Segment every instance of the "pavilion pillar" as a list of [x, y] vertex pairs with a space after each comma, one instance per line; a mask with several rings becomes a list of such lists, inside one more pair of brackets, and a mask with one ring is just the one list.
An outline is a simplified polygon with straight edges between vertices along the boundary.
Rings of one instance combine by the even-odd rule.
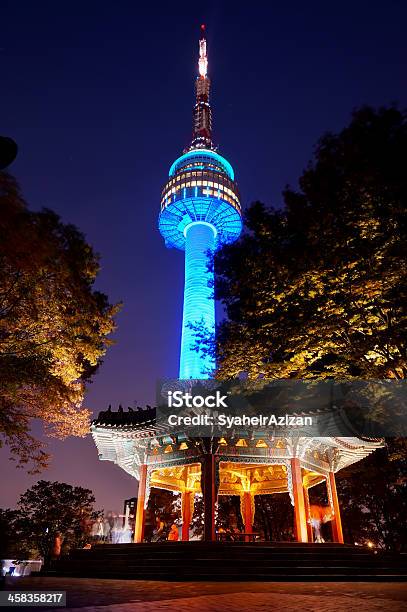
[[204, 505], [204, 533], [203, 537], [204, 541], [215, 541], [215, 513], [216, 491], [216, 469], [215, 456], [211, 454], [205, 454], [202, 463], [201, 483]]
[[190, 525], [192, 518], [194, 498], [194, 491], [182, 491], [181, 501], [182, 519], [182, 535], [181, 537], [182, 541], [189, 541], [189, 531]]
[[306, 520], [307, 530], [308, 542], [313, 542], [313, 529], [310, 520], [310, 510], [309, 493], [308, 488], [304, 486], [304, 498], [305, 506]]
[[138, 491], [137, 504], [135, 525], [134, 542], [137, 543], [141, 543], [144, 538], [145, 514], [145, 497], [146, 493], [147, 471], [147, 464], [140, 465], [140, 475]]
[[254, 520], [253, 503], [253, 495], [249, 492], [245, 491], [245, 492], [241, 494], [241, 511], [244, 527], [245, 533], [250, 534], [252, 533], [252, 528]]
[[340, 512], [338, 497], [337, 493], [335, 476], [334, 472], [330, 471], [329, 474], [329, 484], [331, 493], [333, 510], [334, 512], [334, 517], [331, 522], [332, 532], [333, 541], [339, 543], [344, 543]]
[[306, 517], [305, 502], [300, 462], [298, 458], [291, 458], [291, 468], [293, 492], [294, 504], [294, 517], [295, 535], [298, 542], [308, 542]]

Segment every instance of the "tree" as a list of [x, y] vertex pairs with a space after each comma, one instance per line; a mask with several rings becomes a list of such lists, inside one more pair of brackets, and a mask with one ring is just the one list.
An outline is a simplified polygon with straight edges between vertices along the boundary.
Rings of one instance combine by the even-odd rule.
[[14, 552], [15, 546], [15, 525], [19, 515], [17, 510], [5, 509], [0, 509], [0, 558], [4, 558], [8, 555]]
[[380, 449], [364, 460], [346, 468], [338, 473], [337, 484], [340, 503], [342, 510], [342, 522], [346, 541], [365, 544], [369, 540], [374, 542], [379, 547], [400, 552], [407, 552], [407, 536], [405, 528], [407, 513], [407, 462], [406, 439], [388, 439], [386, 449]]
[[115, 328], [113, 317], [120, 307], [110, 305], [105, 295], [92, 288], [99, 269], [98, 257], [75, 226], [63, 224], [57, 215], [49, 210], [34, 212], [28, 210], [15, 179], [6, 173], [0, 172], [0, 426], [0, 435], [22, 466], [33, 461], [34, 470], [46, 465], [47, 455], [39, 441], [34, 439], [30, 432], [31, 419], [40, 419], [45, 423], [48, 434], [60, 437], [71, 435], [86, 435], [89, 423], [89, 411], [81, 407], [87, 382], [99, 366], [109, 344], [108, 336]]
[[171, 523], [181, 524], [181, 495], [178, 493], [154, 487], [152, 487], [149, 498], [146, 510], [145, 531], [145, 539], [150, 542], [154, 530], [156, 527], [156, 519], [158, 518], [164, 522], [167, 528], [173, 524]]
[[73, 486], [65, 483], [40, 480], [36, 484], [21, 495], [17, 506], [17, 510], [12, 518], [11, 524], [13, 528], [13, 549], [20, 554], [39, 555], [48, 561], [56, 533], [60, 533], [62, 537], [62, 550], [64, 554], [72, 548], [83, 546], [87, 539], [89, 526], [102, 513], [94, 509], [95, 498], [91, 490], [77, 486]]
[[[327, 134], [318, 142], [314, 157], [300, 178], [298, 191], [287, 188], [284, 192], [284, 209], [267, 209], [262, 203], [254, 203], [245, 214], [246, 230], [239, 241], [222, 249], [216, 257], [216, 294], [223, 302], [227, 316], [218, 333], [218, 378], [234, 378], [243, 371], [253, 380], [260, 376], [267, 378], [405, 379], [407, 374], [405, 331], [406, 268], [405, 263], [407, 180], [404, 166], [407, 150], [407, 126], [405, 114], [394, 108], [376, 110], [366, 107], [355, 112], [348, 127], [337, 134]], [[404, 439], [388, 439], [388, 447], [338, 473], [338, 487], [346, 542], [364, 542], [370, 539], [385, 548], [405, 551], [406, 481], [406, 448]], [[204, 332], [196, 328], [197, 338], [202, 350], [212, 350]]]
[[278, 494], [269, 495], [255, 495], [255, 512], [253, 530], [258, 533], [267, 541], [290, 541], [295, 539], [294, 534], [294, 511], [288, 494]]
[[[404, 114], [394, 108], [375, 110], [367, 107], [355, 112], [349, 125], [338, 134], [327, 134], [318, 143], [313, 160], [300, 178], [298, 191], [286, 188], [283, 210], [266, 209], [260, 202], [251, 206], [245, 216], [246, 230], [239, 242], [221, 249], [215, 261], [217, 273], [216, 295], [225, 304], [227, 318], [218, 333], [218, 377], [233, 378], [241, 372], [247, 372], [250, 377], [303, 378], [325, 377], [406, 378], [405, 308], [406, 269], [405, 265], [407, 180], [404, 165], [407, 149], [407, 125]], [[202, 349], [206, 350], [204, 338], [200, 337]]]

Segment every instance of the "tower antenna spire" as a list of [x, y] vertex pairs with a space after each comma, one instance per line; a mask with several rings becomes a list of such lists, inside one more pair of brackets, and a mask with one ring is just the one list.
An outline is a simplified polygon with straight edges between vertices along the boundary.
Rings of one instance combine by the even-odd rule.
[[196, 96], [196, 100], [193, 113], [193, 135], [191, 144], [187, 150], [199, 148], [210, 149], [214, 149], [212, 141], [212, 117], [209, 99], [210, 89], [210, 78], [207, 76], [208, 66], [206, 34], [206, 29], [204, 24], [202, 24], [200, 30], [199, 46], [198, 73], [195, 85]]
[[205, 26], [203, 23], [201, 26], [201, 33], [199, 41], [199, 60], [198, 65], [199, 71], [199, 75], [204, 78], [207, 77], [207, 73], [208, 63], [206, 48], [206, 39]]

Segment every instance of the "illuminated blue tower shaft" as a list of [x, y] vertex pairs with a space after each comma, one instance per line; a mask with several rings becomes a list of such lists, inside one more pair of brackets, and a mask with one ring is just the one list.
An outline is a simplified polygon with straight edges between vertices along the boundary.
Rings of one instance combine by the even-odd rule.
[[215, 367], [215, 359], [213, 353], [198, 350], [197, 333], [204, 334], [205, 338], [204, 347], [208, 346], [207, 340], [212, 344], [215, 334], [215, 310], [213, 282], [214, 278], [211, 262], [215, 248], [216, 229], [213, 225], [205, 222], [195, 222], [188, 225], [185, 230], [185, 281], [181, 347], [179, 379], [190, 379], [209, 378]]

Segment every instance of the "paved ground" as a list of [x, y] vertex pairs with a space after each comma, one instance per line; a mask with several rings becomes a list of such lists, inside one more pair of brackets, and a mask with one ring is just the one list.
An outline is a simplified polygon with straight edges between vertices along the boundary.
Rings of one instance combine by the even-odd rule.
[[[293, 611], [328, 612], [350, 612], [350, 608], [354, 608], [358, 612], [405, 612], [407, 608], [407, 585], [395, 583], [280, 583], [240, 582], [232, 583], [168, 582], [62, 578], [7, 578], [6, 590], [67, 590], [67, 609], [82, 612], [153, 612], [157, 611], [190, 612], [251, 612], [275, 610], [279, 612]], [[62, 608], [46, 608], [57, 611]]]

